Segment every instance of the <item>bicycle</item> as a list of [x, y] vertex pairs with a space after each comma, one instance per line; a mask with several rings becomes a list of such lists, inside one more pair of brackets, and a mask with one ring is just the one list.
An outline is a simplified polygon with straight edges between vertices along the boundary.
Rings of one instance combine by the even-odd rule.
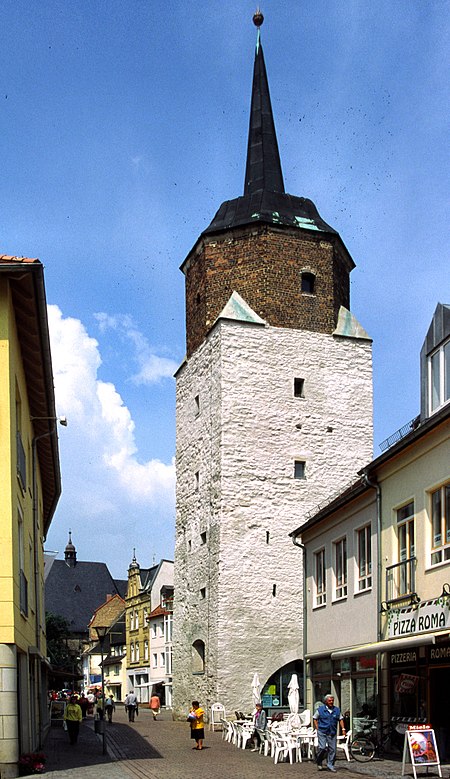
[[386, 746], [389, 745], [401, 751], [403, 747], [402, 737], [393, 724], [389, 723], [381, 726], [380, 732], [375, 724], [374, 726], [369, 726], [357, 734], [350, 744], [350, 753], [354, 759], [360, 762], [367, 762], [371, 760], [376, 756], [382, 759], [386, 750]]

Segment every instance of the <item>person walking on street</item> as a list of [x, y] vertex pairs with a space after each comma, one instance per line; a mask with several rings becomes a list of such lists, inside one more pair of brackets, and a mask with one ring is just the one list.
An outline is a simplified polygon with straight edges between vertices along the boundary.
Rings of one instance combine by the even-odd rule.
[[133, 690], [131, 690], [126, 697], [124, 702], [126, 710], [128, 713], [128, 718], [129, 722], [135, 722], [135, 716], [138, 705], [138, 701], [136, 696]]
[[190, 724], [191, 732], [191, 739], [196, 740], [196, 746], [192, 748], [198, 750], [203, 750], [204, 730], [204, 710], [200, 706], [198, 701], [193, 701], [191, 709], [188, 716], [188, 720]]
[[98, 719], [103, 720], [104, 716], [104, 699], [102, 694], [101, 693], [97, 696], [96, 703], [96, 710], [98, 718]]
[[334, 705], [334, 696], [328, 693], [324, 698], [324, 703], [317, 706], [313, 716], [314, 727], [317, 732], [318, 740], [318, 751], [316, 761], [318, 766], [318, 770], [323, 770], [322, 762], [327, 753], [327, 767], [330, 772], [337, 772], [334, 764], [336, 756], [337, 732], [339, 726], [343, 735], [347, 734], [346, 733], [343, 716], [339, 708]]
[[76, 696], [71, 696], [70, 701], [66, 704], [64, 712], [64, 721], [66, 725], [69, 737], [70, 744], [72, 745], [76, 744], [78, 739], [80, 722], [82, 721], [82, 712], [81, 708], [77, 702]]
[[149, 705], [152, 712], [153, 718], [155, 721], [157, 717], [157, 716], [160, 712], [160, 699], [158, 695], [154, 694], [151, 698], [150, 703]]
[[107, 717], [108, 722], [112, 724], [112, 719], [113, 711], [115, 711], [115, 706], [114, 699], [112, 695], [109, 695], [106, 700], [105, 703], [105, 709]]

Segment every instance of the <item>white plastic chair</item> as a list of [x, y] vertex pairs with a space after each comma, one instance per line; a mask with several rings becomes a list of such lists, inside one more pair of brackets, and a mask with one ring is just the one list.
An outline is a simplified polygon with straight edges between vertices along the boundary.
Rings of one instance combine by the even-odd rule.
[[351, 740], [352, 732], [350, 729], [345, 736], [337, 736], [336, 749], [339, 750], [343, 750], [345, 754], [347, 761], [351, 762], [350, 761], [350, 757], [349, 746]]
[[311, 713], [309, 709], [305, 709], [304, 711], [299, 714], [301, 727], [302, 726], [307, 726], [307, 727], [311, 725]]
[[257, 728], [256, 730], [258, 734], [260, 739], [259, 754], [264, 754], [264, 757], [268, 755], [271, 747], [270, 736], [268, 731]]
[[239, 723], [235, 723], [237, 729], [239, 740], [238, 747], [245, 749], [248, 742], [252, 736], [254, 729], [254, 725], [249, 726]]
[[294, 763], [294, 752], [295, 754], [295, 762], [301, 762], [302, 760], [300, 744], [296, 736], [292, 736], [288, 733], [281, 733], [278, 731], [274, 734], [272, 734], [274, 745], [274, 764], [276, 764], [282, 755], [284, 760], [289, 756], [290, 765]]
[[222, 718], [221, 722], [222, 726], [222, 738], [229, 743], [231, 743], [233, 735], [233, 731], [232, 727], [231, 722], [226, 720], [227, 719]]
[[209, 729], [214, 731], [217, 726], [217, 728], [221, 727], [221, 721], [225, 714], [225, 708], [223, 704], [218, 702], [211, 705], [210, 714]]

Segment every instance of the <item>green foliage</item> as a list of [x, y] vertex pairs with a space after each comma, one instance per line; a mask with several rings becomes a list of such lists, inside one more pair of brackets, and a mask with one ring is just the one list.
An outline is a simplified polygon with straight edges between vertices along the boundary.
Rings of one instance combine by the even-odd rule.
[[46, 617], [47, 653], [53, 666], [65, 668], [70, 668], [72, 661], [71, 654], [68, 645], [68, 641], [71, 637], [70, 632], [70, 627], [68, 622], [64, 617], [47, 612]]

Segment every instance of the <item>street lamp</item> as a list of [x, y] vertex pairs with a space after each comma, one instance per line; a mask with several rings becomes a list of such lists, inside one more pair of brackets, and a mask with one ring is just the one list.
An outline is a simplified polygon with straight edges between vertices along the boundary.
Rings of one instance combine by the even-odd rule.
[[[104, 679], [104, 668], [103, 664], [104, 660], [104, 643], [106, 635], [108, 628], [105, 626], [97, 626], [93, 628], [96, 631], [101, 651], [101, 682], [102, 696], [103, 716], [104, 718], [105, 704]], [[106, 745], [105, 723], [103, 718], [102, 720], [101, 732], [102, 736], [102, 753], [107, 754]]]

